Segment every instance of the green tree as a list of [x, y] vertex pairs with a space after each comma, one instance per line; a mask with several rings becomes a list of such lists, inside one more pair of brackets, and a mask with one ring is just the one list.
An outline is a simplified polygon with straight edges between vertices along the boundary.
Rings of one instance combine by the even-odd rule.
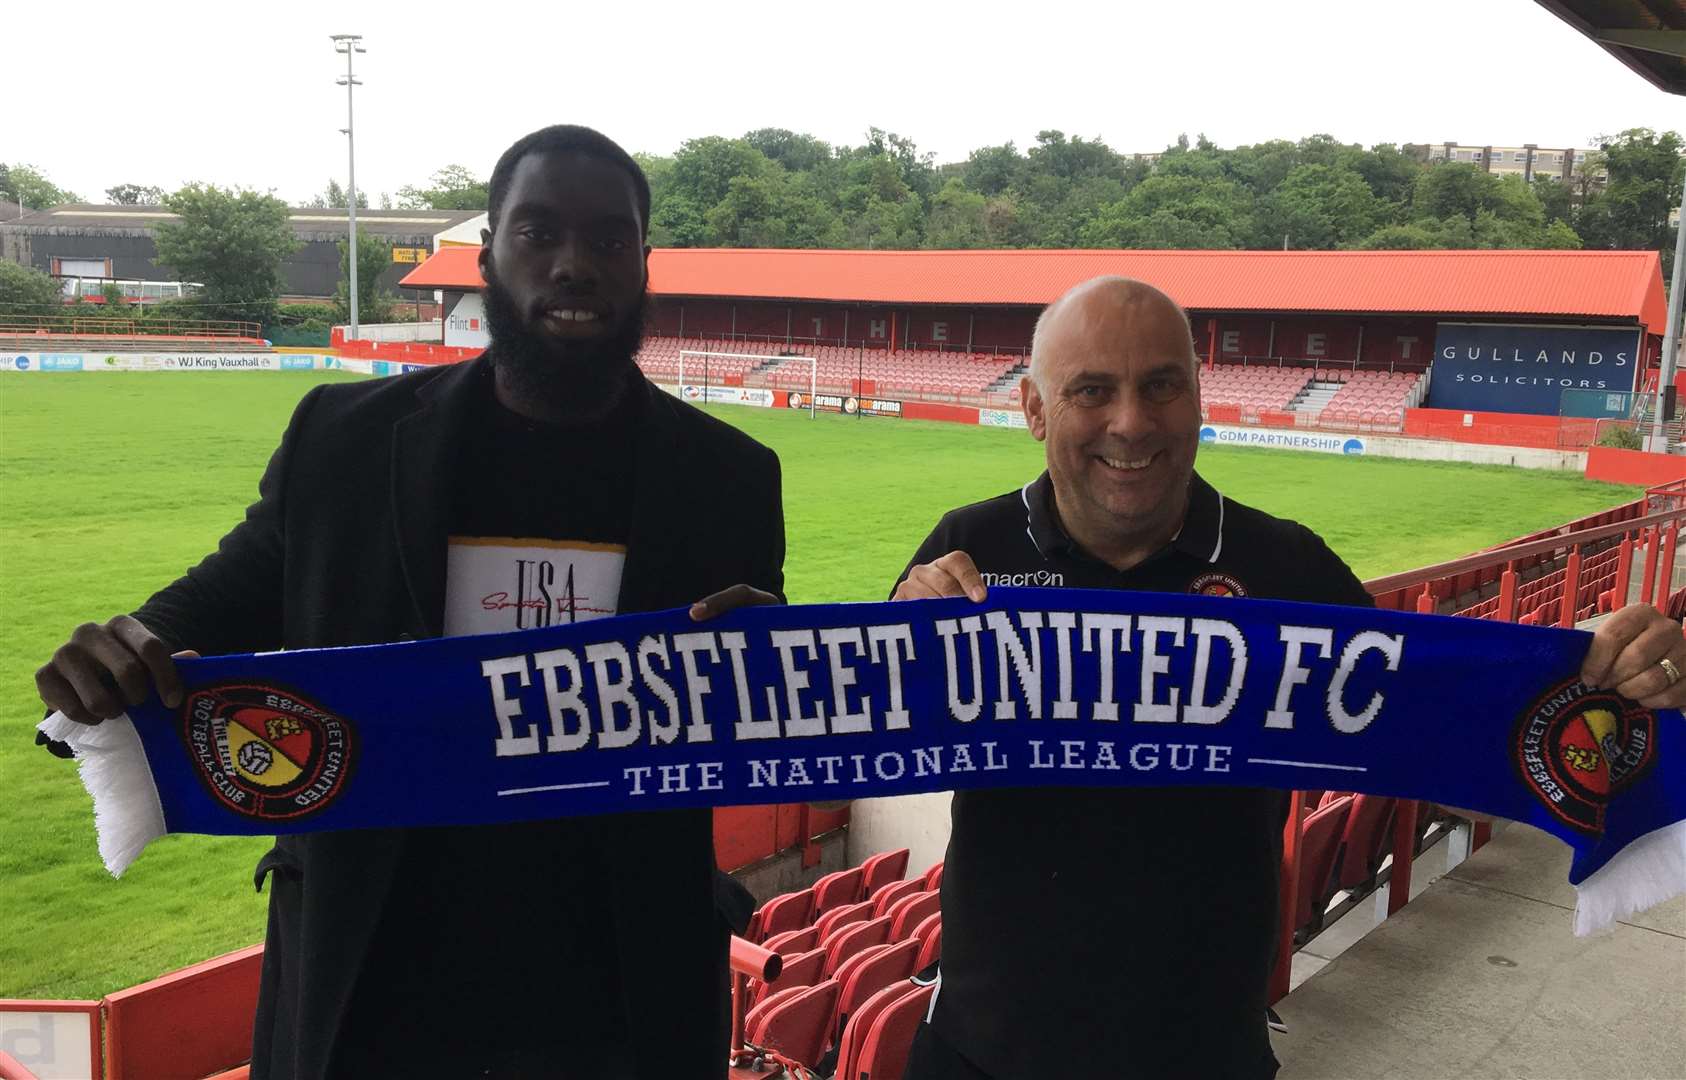
[[1409, 222], [1384, 226], [1358, 244], [1359, 248], [1367, 250], [1395, 250], [1469, 248], [1475, 246], [1471, 222], [1461, 217], [1445, 219], [1420, 219]]
[[985, 147], [972, 151], [963, 168], [962, 178], [967, 188], [986, 196], [998, 196], [1017, 186], [1024, 175], [1027, 163], [1025, 158], [1019, 154], [1012, 141], [999, 146]]
[[111, 205], [159, 205], [163, 202], [164, 193], [162, 189], [155, 186], [126, 183], [113, 186], [104, 191]]
[[1487, 204], [1495, 178], [1472, 165], [1448, 161], [1426, 169], [1419, 176], [1413, 190], [1412, 217], [1442, 219], [1458, 216], [1473, 221], [1477, 213]]
[[1387, 204], [1403, 205], [1409, 198], [1417, 177], [1425, 166], [1410, 153], [1392, 144], [1378, 144], [1347, 164], [1362, 176], [1378, 199]]
[[1603, 191], [1586, 200], [1575, 223], [1588, 248], [1612, 250], [1657, 250], [1663, 253], [1665, 281], [1671, 272], [1676, 228], [1668, 223], [1669, 215], [1679, 205], [1686, 162], [1681, 156], [1682, 138], [1677, 132], [1657, 133], [1647, 128], [1634, 128], [1604, 139], [1598, 159], [1586, 163], [1585, 171], [1591, 175], [1601, 164], [1609, 176]]
[[485, 210], [488, 206], [488, 185], [465, 166], [452, 164], [437, 171], [430, 177], [430, 186], [424, 188], [408, 185], [401, 187], [397, 193], [398, 207], [404, 209], [462, 210]]
[[698, 247], [715, 246], [713, 233], [702, 211], [690, 199], [678, 194], [668, 194], [659, 198], [653, 198], [649, 236], [650, 245], [658, 247]]
[[[345, 188], [338, 184], [337, 180], [330, 178], [324, 190], [302, 205], [312, 208], [348, 208], [349, 201]], [[357, 195], [357, 207], [362, 210], [369, 207], [367, 192], [359, 191]]]
[[926, 243], [931, 248], [947, 250], [990, 247], [987, 221], [988, 199], [982, 194], [969, 190], [961, 180], [950, 179], [933, 198], [926, 231]]
[[1546, 221], [1564, 222], [1572, 226], [1575, 218], [1575, 198], [1572, 188], [1556, 177], [1537, 174], [1532, 184], [1532, 189], [1541, 206]]
[[171, 268], [179, 279], [202, 283], [203, 317], [245, 320], [266, 323], [272, 320], [283, 283], [281, 269], [285, 258], [300, 246], [289, 220], [289, 206], [273, 195], [242, 189], [227, 189], [205, 184], [190, 184], [165, 198], [165, 205], [178, 219], [159, 223], [154, 230], [159, 263]]
[[893, 163], [903, 184], [921, 200], [928, 200], [937, 187], [933, 153], [920, 153], [914, 140], [876, 128], [870, 128], [867, 142], [858, 152], [863, 156], [888, 158]]
[[[395, 297], [391, 292], [380, 288], [379, 277], [391, 264], [391, 243], [383, 238], [360, 231], [357, 240], [357, 255], [359, 324], [388, 322]], [[349, 320], [349, 242], [338, 242], [340, 280], [336, 287], [334, 304], [337, 319]]]
[[65, 305], [60, 283], [48, 275], [32, 268], [7, 260], [0, 260], [0, 315], [19, 316], [38, 316], [55, 314]]
[[687, 200], [704, 216], [725, 198], [734, 179], [759, 177], [774, 167], [762, 152], [742, 140], [710, 136], [685, 141], [674, 155], [670, 193]]
[[829, 144], [812, 136], [778, 128], [764, 128], [747, 133], [742, 141], [760, 152], [769, 160], [793, 172], [805, 173], [819, 170], [832, 159], [832, 150]]
[[1359, 173], [1343, 165], [1305, 164], [1297, 166], [1260, 204], [1260, 227], [1256, 246], [1277, 246], [1278, 237], [1284, 237], [1288, 247], [1299, 249], [1330, 249], [1354, 245], [1373, 233], [1386, 215], [1386, 207]]
[[757, 175], [732, 178], [726, 196], [705, 217], [715, 242], [723, 246], [773, 248], [807, 248], [833, 246], [843, 237], [834, 213], [813, 193], [811, 184], [804, 175], [792, 176], [775, 167]]
[[1232, 180], [1212, 177], [1155, 174], [1134, 187], [1124, 199], [1103, 209], [1082, 232], [1081, 241], [1087, 247], [1231, 249], [1243, 246], [1254, 230], [1252, 195]]
[[0, 198], [20, 204], [31, 210], [39, 210], [82, 201], [79, 196], [54, 184], [39, 170], [29, 165], [19, 163], [8, 165], [0, 162]]

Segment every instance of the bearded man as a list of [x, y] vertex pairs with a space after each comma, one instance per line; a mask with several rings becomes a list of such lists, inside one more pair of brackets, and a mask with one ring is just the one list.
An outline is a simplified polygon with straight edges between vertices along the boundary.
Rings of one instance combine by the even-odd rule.
[[[43, 701], [81, 723], [112, 718], [156, 688], [167, 705], [182, 697], [172, 656], [342, 646], [522, 629], [692, 603], [693, 618], [781, 597], [784, 544], [778, 459], [769, 449], [652, 386], [635, 366], [647, 288], [649, 185], [639, 165], [613, 141], [587, 128], [557, 125], [521, 138], [495, 165], [480, 261], [492, 346], [478, 359], [379, 381], [319, 386], [304, 395], [260, 483], [259, 498], [210, 556], [129, 615], [81, 626], [36, 675]], [[363, 830], [283, 836], [257, 866], [256, 883], [270, 885], [269, 920], [253, 1051], [252, 1077], [723, 1077], [726, 1063], [728, 923], [720, 908], [709, 811], [689, 810], [477, 827]]]

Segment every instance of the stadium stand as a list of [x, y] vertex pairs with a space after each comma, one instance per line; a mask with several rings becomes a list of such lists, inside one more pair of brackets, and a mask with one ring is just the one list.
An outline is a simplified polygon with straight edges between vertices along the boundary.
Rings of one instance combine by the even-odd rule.
[[737, 355], [686, 356], [682, 359], [687, 382], [729, 385], [752, 385], [789, 390], [809, 390], [811, 381], [821, 392], [899, 394], [936, 400], [978, 397], [1024, 362], [1022, 356], [915, 349], [891, 350], [833, 346], [791, 346], [777, 342], [691, 337], [680, 338], [652, 336], [646, 338], [638, 355], [638, 364], [653, 381], [675, 381], [680, 374], [682, 352]]
[[1202, 407], [1207, 420], [1281, 427], [1323, 427], [1341, 429], [1399, 431], [1404, 429], [1405, 410], [1421, 404], [1428, 386], [1427, 377], [1418, 372], [1221, 364], [1201, 371]]

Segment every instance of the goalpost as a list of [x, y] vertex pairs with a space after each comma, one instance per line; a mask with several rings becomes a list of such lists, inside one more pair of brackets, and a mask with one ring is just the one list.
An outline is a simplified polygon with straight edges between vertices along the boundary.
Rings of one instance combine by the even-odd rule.
[[700, 366], [702, 374], [702, 400], [706, 403], [709, 399], [710, 377], [709, 373], [710, 361], [716, 359], [752, 360], [758, 363], [774, 362], [805, 362], [809, 368], [810, 384], [808, 396], [808, 409], [811, 419], [815, 416], [815, 391], [817, 387], [817, 361], [815, 357], [802, 355], [772, 356], [761, 354], [745, 354], [713, 351], [682, 349], [679, 353], [679, 362], [677, 376], [677, 387], [682, 395], [686, 384], [686, 370], [688, 360], [693, 362], [693, 369]]

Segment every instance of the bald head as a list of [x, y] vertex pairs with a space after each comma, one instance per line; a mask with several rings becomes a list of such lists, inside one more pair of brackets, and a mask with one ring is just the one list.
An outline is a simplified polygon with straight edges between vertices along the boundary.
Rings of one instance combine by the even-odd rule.
[[[1045, 393], [1051, 355], [1069, 342], [1092, 340], [1096, 335], [1110, 336], [1120, 333], [1148, 333], [1163, 340], [1169, 337], [1179, 340], [1193, 370], [1199, 366], [1192, 344], [1192, 333], [1186, 313], [1164, 292], [1142, 281], [1114, 275], [1093, 278], [1071, 288], [1042, 311], [1035, 326], [1031, 350], [1030, 379]], [[1181, 325], [1180, 333], [1169, 328], [1171, 321]]]
[[1021, 383], [1027, 427], [1044, 445], [1058, 516], [1067, 533], [1091, 554], [1120, 569], [1134, 564], [1166, 543], [1179, 527], [1186, 509], [1201, 424], [1198, 371], [1187, 316], [1166, 294], [1144, 283], [1120, 277], [1103, 277], [1078, 285], [1046, 309], [1035, 328], [1030, 376]]

